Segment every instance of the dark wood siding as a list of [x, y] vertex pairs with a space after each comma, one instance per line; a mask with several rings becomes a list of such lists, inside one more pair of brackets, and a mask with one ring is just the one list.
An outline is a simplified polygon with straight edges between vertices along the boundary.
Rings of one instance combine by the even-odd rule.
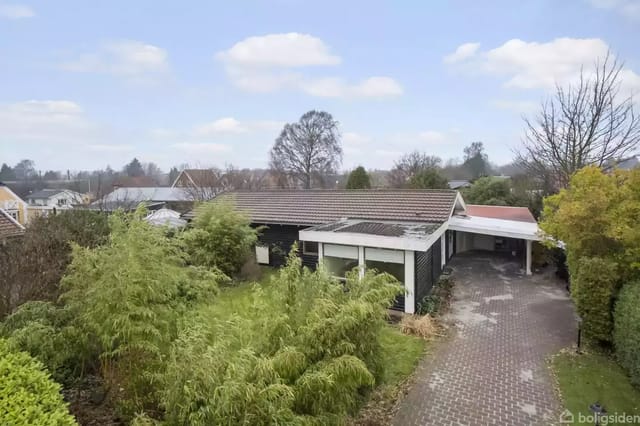
[[[254, 226], [265, 226], [259, 238], [259, 242], [269, 246], [269, 265], [276, 267], [284, 265], [288, 254], [294, 242], [298, 241], [299, 231], [306, 227], [289, 225], [268, 225], [254, 224]], [[317, 255], [302, 254], [302, 246], [299, 241], [298, 248], [298, 254], [301, 256], [303, 265], [315, 270], [318, 260]]]
[[[441, 241], [439, 238], [432, 246], [430, 250], [432, 254], [432, 283], [436, 282], [440, 275], [442, 270], [441, 265]], [[440, 238], [444, 238], [444, 234], [443, 236]]]
[[425, 252], [415, 252], [415, 309], [417, 313], [421, 300], [429, 294], [434, 284], [438, 279], [442, 272], [441, 261], [441, 240], [439, 239]]
[[424, 297], [428, 295], [433, 283], [432, 276], [432, 272], [433, 257], [432, 248], [425, 252], [415, 252], [415, 295], [416, 311], [419, 304]]

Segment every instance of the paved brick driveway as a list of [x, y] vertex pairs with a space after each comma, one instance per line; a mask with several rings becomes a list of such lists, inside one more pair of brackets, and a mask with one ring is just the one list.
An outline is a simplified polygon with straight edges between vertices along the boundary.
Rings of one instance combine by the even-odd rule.
[[563, 285], [551, 278], [537, 275], [526, 278], [518, 265], [490, 254], [470, 253], [456, 256], [451, 263], [456, 279], [456, 284], [451, 312], [446, 319], [455, 326], [454, 336], [441, 343], [432, 354], [426, 357], [418, 368], [416, 382], [401, 404], [393, 423], [397, 425], [543, 425], [554, 424], [561, 410], [546, 361], [547, 357], [575, 341], [576, 333], [573, 309]]

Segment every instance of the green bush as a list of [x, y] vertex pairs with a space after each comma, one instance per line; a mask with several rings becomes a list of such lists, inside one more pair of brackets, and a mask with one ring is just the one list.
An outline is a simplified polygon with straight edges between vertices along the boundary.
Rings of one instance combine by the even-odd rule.
[[581, 257], [575, 264], [570, 257], [571, 277], [571, 293], [579, 314], [582, 319], [582, 328], [586, 337], [601, 343], [611, 343], [613, 331], [613, 303], [618, 287], [617, 264], [609, 259], [594, 257]]
[[192, 228], [184, 232], [182, 239], [186, 251], [192, 264], [212, 268], [217, 268], [230, 276], [237, 274], [251, 253], [251, 251], [257, 240], [257, 230], [250, 226], [250, 219], [245, 215], [235, 210], [234, 204], [228, 200], [217, 200], [202, 204], [196, 208], [196, 215], [192, 223]]
[[163, 369], [171, 342], [176, 338], [178, 320], [188, 308], [212, 297], [217, 293], [218, 283], [227, 279], [222, 273], [186, 266], [172, 241], [164, 235], [163, 230], [148, 224], [143, 219], [145, 211], [141, 209], [131, 216], [118, 211], [110, 217], [111, 235], [108, 243], [94, 249], [73, 246], [73, 259], [62, 282], [63, 292], [61, 299], [88, 337], [88, 341], [97, 343], [101, 374], [112, 396], [118, 401], [120, 409], [125, 416], [157, 406], [158, 375]]
[[85, 333], [79, 328], [73, 325], [73, 318], [69, 310], [57, 307], [50, 302], [40, 302], [36, 301], [26, 303], [22, 305], [0, 325], [0, 334], [8, 338], [7, 342], [15, 349], [27, 352], [44, 364], [51, 373], [56, 381], [63, 383], [70, 383], [87, 369], [87, 364], [96, 354], [95, 347], [90, 344]]
[[616, 350], [616, 356], [620, 363], [627, 371], [630, 376], [631, 381], [635, 386], [640, 387], [640, 282], [636, 281], [625, 284], [620, 293], [616, 305], [614, 317], [615, 321], [614, 341]]
[[12, 351], [5, 340], [0, 339], [0, 420], [2, 424], [13, 425], [76, 425], [75, 419], [69, 414], [67, 407], [60, 393], [60, 386], [52, 381], [39, 362], [26, 353]]
[[194, 312], [182, 322], [179, 338], [173, 343], [164, 383], [163, 402], [168, 422], [172, 424], [206, 425], [213, 424], [334, 424], [342, 422], [345, 415], [355, 410], [366, 392], [383, 377], [382, 350], [380, 340], [381, 330], [385, 326], [386, 310], [402, 289], [390, 276], [367, 273], [361, 281], [355, 272], [348, 279], [344, 287], [321, 269], [313, 273], [301, 266], [300, 258], [290, 254], [288, 265], [273, 275], [267, 291], [260, 287], [254, 288], [252, 315], [244, 318], [216, 316], [215, 306], [206, 307]]
[[453, 278], [449, 275], [443, 275], [438, 280], [431, 290], [429, 294], [422, 299], [418, 304], [417, 314], [422, 315], [430, 314], [432, 316], [443, 312], [447, 308], [452, 295], [453, 287], [454, 283]]

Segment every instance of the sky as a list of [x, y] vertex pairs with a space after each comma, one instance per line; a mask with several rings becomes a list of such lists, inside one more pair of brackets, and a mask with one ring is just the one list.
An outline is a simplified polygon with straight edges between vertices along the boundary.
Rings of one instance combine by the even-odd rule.
[[144, 162], [154, 162], [166, 170], [173, 165], [260, 167], [268, 166], [268, 152], [283, 126], [312, 109], [328, 111], [339, 122], [344, 154], [342, 168], [347, 170], [361, 164], [368, 168], [390, 168], [400, 155], [415, 149], [444, 158], [461, 158], [464, 145], [482, 140], [492, 163], [508, 163], [521, 141], [524, 127], [522, 117], [534, 115], [540, 103], [551, 94], [555, 83], [567, 84], [609, 51], [624, 64], [621, 91], [640, 94], [640, 0], [438, 1], [333, 1], [313, 2], [298, 0], [245, 1], [70, 1], [0, 0], [0, 162], [14, 164], [26, 157], [35, 161], [37, 169], [70, 170], [118, 169], [135, 156]]

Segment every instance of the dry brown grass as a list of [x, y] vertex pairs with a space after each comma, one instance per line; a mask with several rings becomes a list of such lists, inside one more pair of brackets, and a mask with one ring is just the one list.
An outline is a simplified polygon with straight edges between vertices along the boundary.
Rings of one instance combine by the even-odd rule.
[[415, 315], [408, 315], [403, 317], [400, 323], [400, 330], [405, 334], [412, 335], [426, 339], [430, 339], [438, 335], [439, 335], [439, 327], [435, 320], [428, 314], [423, 316]]

